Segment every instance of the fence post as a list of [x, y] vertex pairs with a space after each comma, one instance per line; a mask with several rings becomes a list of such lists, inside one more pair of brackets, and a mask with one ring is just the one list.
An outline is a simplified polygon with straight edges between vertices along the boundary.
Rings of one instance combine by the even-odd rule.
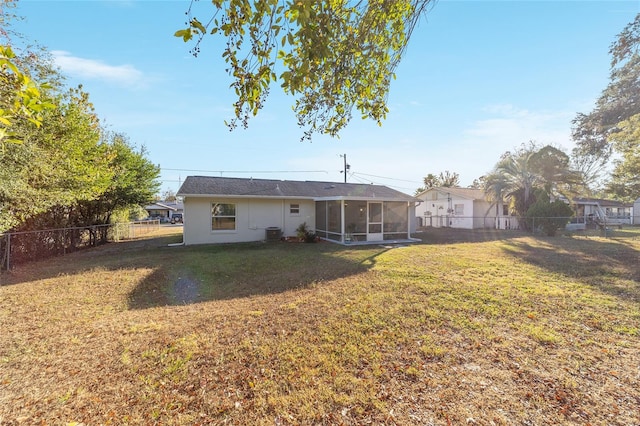
[[6, 268], [8, 272], [10, 269], [10, 262], [11, 242], [11, 234], [7, 234], [6, 253]]

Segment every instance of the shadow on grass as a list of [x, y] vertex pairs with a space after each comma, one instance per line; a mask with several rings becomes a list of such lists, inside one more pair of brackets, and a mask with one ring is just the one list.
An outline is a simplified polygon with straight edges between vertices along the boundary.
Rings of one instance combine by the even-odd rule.
[[622, 238], [618, 239], [551, 237], [545, 238], [541, 237], [534, 239], [509, 241], [504, 248], [505, 252], [526, 262], [590, 285], [602, 292], [628, 300], [640, 302], [640, 243]]
[[377, 256], [390, 249], [378, 246], [347, 248], [329, 243], [308, 244], [275, 242], [179, 247], [172, 248], [173, 256], [135, 287], [129, 298], [129, 309], [144, 309], [156, 306], [184, 305], [215, 300], [225, 300], [280, 293], [361, 273], [372, 267]]
[[314, 244], [276, 242], [217, 245], [187, 246], [174, 245], [182, 241], [182, 235], [171, 235], [109, 244], [60, 257], [21, 265], [10, 272], [4, 272], [0, 278], [0, 286], [15, 285], [49, 279], [59, 279], [64, 282], [69, 277], [83, 276], [90, 292], [93, 272], [97, 270], [124, 272], [144, 269], [152, 271], [130, 291], [127, 302], [129, 309], [143, 309], [156, 306], [183, 305], [215, 300], [226, 300], [288, 291], [364, 272], [375, 265], [376, 257], [390, 248], [378, 246], [346, 247], [326, 242]]
[[117, 242], [111, 242], [100, 246], [85, 249], [59, 256], [25, 263], [14, 266], [11, 271], [3, 271], [0, 275], [0, 286], [15, 285], [36, 280], [41, 280], [66, 275], [75, 275], [101, 268], [109, 270], [115, 270], [130, 267], [134, 268], [155, 267], [163, 263], [163, 254], [168, 253], [170, 249], [169, 245], [182, 242], [182, 234], [173, 234], [171, 235], [155, 236]]

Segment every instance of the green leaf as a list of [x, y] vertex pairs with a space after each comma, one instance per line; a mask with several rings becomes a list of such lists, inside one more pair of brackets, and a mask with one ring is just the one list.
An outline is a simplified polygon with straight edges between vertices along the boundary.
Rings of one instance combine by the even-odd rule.
[[175, 32], [174, 36], [183, 38], [183, 41], [186, 42], [192, 39], [192, 34], [191, 29], [182, 29], [184, 30], [179, 30]]
[[207, 31], [205, 27], [195, 18], [192, 18], [190, 22], [191, 27], [194, 28], [200, 32], [200, 33], [205, 34]]

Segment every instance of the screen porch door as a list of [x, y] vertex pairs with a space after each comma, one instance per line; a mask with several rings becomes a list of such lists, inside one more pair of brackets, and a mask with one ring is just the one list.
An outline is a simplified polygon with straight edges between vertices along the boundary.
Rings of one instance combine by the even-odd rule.
[[368, 202], [368, 218], [367, 237], [367, 241], [383, 241], [383, 210], [381, 202]]

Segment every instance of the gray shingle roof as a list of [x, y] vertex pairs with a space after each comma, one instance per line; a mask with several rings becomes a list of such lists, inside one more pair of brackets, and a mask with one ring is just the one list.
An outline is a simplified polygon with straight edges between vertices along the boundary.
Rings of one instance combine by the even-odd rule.
[[178, 191], [177, 196], [208, 196], [269, 197], [286, 198], [290, 197], [315, 199], [324, 198], [361, 198], [382, 199], [390, 201], [420, 201], [413, 197], [393, 189], [380, 185], [307, 181], [295, 181], [243, 178], [208, 177], [202, 176], [188, 176]]

